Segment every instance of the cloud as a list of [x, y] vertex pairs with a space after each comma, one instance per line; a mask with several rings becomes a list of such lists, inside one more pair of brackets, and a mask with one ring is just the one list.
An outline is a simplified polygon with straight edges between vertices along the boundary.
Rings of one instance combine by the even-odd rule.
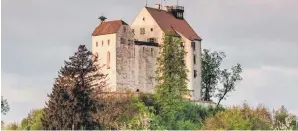
[[2, 120], [4, 120], [6, 124], [7, 123], [15, 121], [21, 122], [22, 118], [26, 117], [29, 112], [33, 109], [39, 109], [44, 107], [45, 106], [45, 102], [48, 100], [47, 95], [51, 91], [52, 87], [51, 86], [53, 79], [48, 79], [43, 76], [36, 76], [32, 77], [28, 76], [23, 76], [15, 74], [2, 73], [1, 95], [7, 100], [10, 107], [10, 111], [6, 115], [2, 115]]
[[243, 79], [237, 86], [235, 92], [232, 92], [225, 102], [222, 103], [229, 105], [236, 104], [240, 104], [246, 100], [249, 104], [253, 105], [264, 104], [268, 106], [271, 110], [272, 108], [276, 109], [283, 105], [290, 111], [296, 115], [298, 115], [298, 112], [296, 111], [298, 108], [297, 99], [298, 101], [297, 94], [298, 68], [286, 68], [282, 67], [264, 66], [260, 67], [262, 68], [257, 68], [245, 69], [242, 75]]

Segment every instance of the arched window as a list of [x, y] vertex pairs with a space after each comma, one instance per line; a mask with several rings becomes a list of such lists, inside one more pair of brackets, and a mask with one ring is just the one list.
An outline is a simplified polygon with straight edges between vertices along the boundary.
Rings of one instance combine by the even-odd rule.
[[107, 69], [110, 69], [110, 52], [107, 52]]

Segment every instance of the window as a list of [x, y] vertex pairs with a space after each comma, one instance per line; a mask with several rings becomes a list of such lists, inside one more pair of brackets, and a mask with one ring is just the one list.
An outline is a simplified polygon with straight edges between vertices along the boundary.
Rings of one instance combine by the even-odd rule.
[[193, 60], [194, 64], [196, 64], [196, 55], [194, 55]]
[[143, 17], [143, 21], [145, 21], [145, 17]]
[[147, 39], [147, 41], [151, 43], [155, 43], [155, 38], [151, 38]]
[[196, 47], [195, 46], [195, 42], [191, 42], [191, 45], [193, 49], [194, 52]]
[[125, 44], [125, 39], [121, 38], [121, 44]]
[[104, 41], [102, 41], [102, 47], [104, 45]]
[[153, 48], [151, 48], [151, 56], [153, 56], [154, 52]]
[[145, 49], [145, 47], [143, 47], [143, 52]]
[[123, 32], [126, 32], [126, 27], [123, 27]]
[[197, 76], [197, 70], [194, 70], [194, 78], [198, 77]]
[[98, 42], [96, 42], [96, 47], [98, 47]]
[[110, 40], [107, 41], [109, 47], [110, 44]]
[[132, 40], [128, 40], [128, 45], [132, 44]]
[[145, 34], [145, 28], [140, 28], [140, 34], [143, 35]]
[[182, 41], [180, 44], [181, 49], [184, 49], [184, 43]]
[[132, 29], [132, 33], [134, 34], [134, 29]]
[[107, 52], [107, 69], [110, 69], [110, 52]]
[[153, 28], [151, 28], [151, 33], [153, 30]]

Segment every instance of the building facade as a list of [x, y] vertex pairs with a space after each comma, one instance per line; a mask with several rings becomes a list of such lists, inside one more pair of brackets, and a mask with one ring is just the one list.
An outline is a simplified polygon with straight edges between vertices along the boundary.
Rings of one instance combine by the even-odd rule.
[[184, 48], [187, 53], [185, 56], [185, 63], [188, 70], [187, 74], [188, 78], [188, 88], [191, 93], [190, 94], [192, 100], [200, 100], [201, 82], [201, 39], [191, 27], [184, 18], [184, 7], [180, 6], [168, 6], [162, 7], [157, 4], [154, 8], [148, 7], [143, 8], [130, 26], [122, 20], [106, 21], [104, 17], [101, 17], [101, 23], [97, 26], [92, 35], [92, 50], [94, 54], [98, 55], [99, 62], [105, 65], [104, 72], [109, 74], [108, 77], [108, 91], [115, 91], [128, 89], [136, 91], [153, 93], [155, 85], [157, 84], [155, 80], [156, 76], [156, 64], [159, 53], [159, 45], [163, 43], [162, 39], [165, 33], [169, 31], [175, 32], [182, 39]]

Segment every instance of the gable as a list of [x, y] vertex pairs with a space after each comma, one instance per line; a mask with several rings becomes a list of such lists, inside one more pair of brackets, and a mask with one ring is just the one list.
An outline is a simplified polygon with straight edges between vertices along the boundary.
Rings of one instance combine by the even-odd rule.
[[167, 12], [163, 10], [155, 9], [156, 8], [145, 7], [145, 8], [151, 15], [156, 22], [163, 31], [164, 32], [173, 31], [181, 33], [183, 36], [190, 40], [202, 40], [196, 33], [188, 23], [185, 19], [179, 19], [175, 18], [172, 14]]

